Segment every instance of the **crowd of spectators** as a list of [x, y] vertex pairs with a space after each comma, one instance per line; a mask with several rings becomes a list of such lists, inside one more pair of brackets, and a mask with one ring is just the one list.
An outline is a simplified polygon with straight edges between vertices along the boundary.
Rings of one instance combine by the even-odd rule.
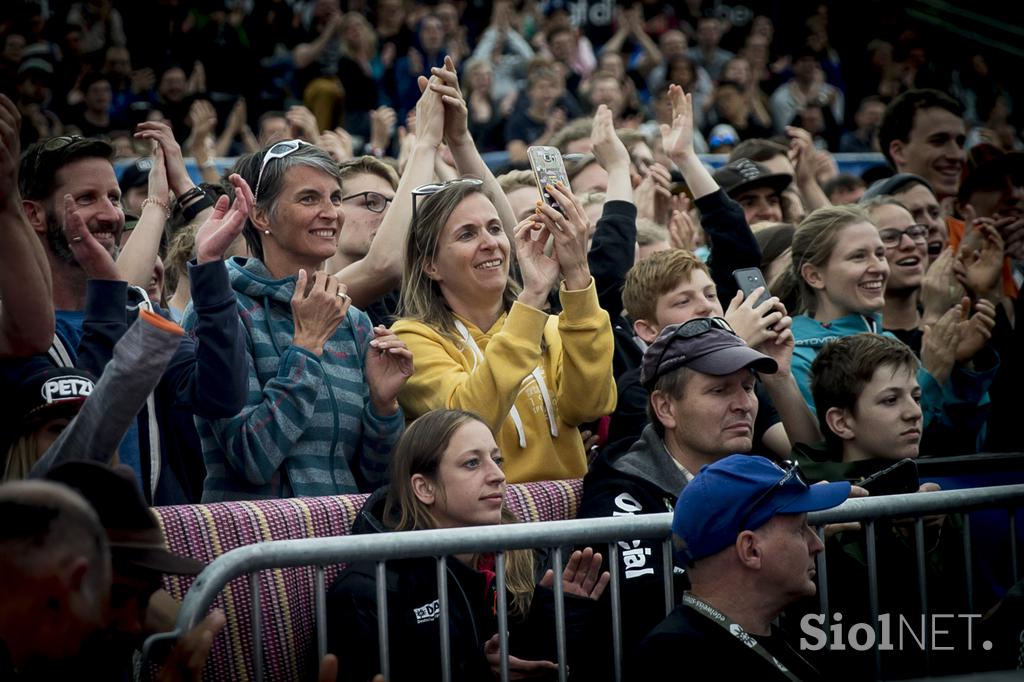
[[[551, 673], [552, 585], [569, 595], [568, 656], [579, 678], [607, 679], [612, 652], [605, 585], [622, 585], [621, 633], [630, 677], [674, 656], [717, 652], [710, 665], [760, 679], [857, 679], [875, 663], [871, 653], [803, 658], [773, 620], [799, 612], [817, 589], [807, 566], [824, 550], [846, 576], [832, 602], [864, 607], [865, 539], [860, 527], [829, 527], [822, 542], [805, 515], [869, 493], [855, 484], [900, 460], [1020, 451], [1015, 394], [1023, 379], [1020, 288], [1024, 285], [1024, 153], [1012, 97], [979, 51], [953, 70], [936, 68], [916, 30], [865, 38], [856, 52], [839, 49], [830, 3], [784, 17], [787, 23], [706, 3], [523, 1], [283, 0], [135, 3], [11, 2], [0, 23], [0, 407], [0, 678], [54, 679], [76, 670], [123, 677], [143, 634], [171, 629], [177, 604], [160, 587], [161, 574], [198, 572], [202, 566], [168, 553], [148, 506], [371, 493], [354, 532], [378, 533], [513, 522], [503, 503], [507, 483], [584, 478], [581, 518], [676, 511], [673, 579], [684, 602], [662, 623], [663, 544], [626, 541], [616, 567], [581, 547], [555, 577], [543, 552], [510, 551], [507, 594], [497, 593], [492, 555], [454, 557], [449, 593], [474, 594], [455, 610], [454, 679], [477, 680], [499, 668], [496, 600], [511, 605], [514, 674]], [[372, 567], [352, 565], [329, 592], [329, 642], [365, 678], [380, 670], [374, 647], [380, 617], [425, 651], [437, 651], [437, 618], [377, 613]], [[928, 585], [944, 608], [961, 609], [963, 544], [956, 516], [928, 518]], [[193, 679], [225, 619], [216, 610], [171, 650], [161, 680]], [[414, 612], [437, 595], [433, 561], [389, 563], [388, 589]], [[543, 144], [563, 154], [567, 181], [539, 185], [527, 149]], [[896, 520], [883, 527], [888, 561], [909, 560], [908, 527]], [[913, 612], [898, 579], [879, 581], [882, 609]], [[1014, 653], [999, 650], [986, 660], [956, 659], [949, 671], [1002, 666]], [[862, 174], [841, 173], [836, 154], [869, 154]], [[904, 658], [884, 661], [892, 675], [915, 676], [926, 663]], [[401, 673], [434, 680], [433, 669], [410, 656]], [[338, 660], [327, 657], [320, 679], [332, 679]]]

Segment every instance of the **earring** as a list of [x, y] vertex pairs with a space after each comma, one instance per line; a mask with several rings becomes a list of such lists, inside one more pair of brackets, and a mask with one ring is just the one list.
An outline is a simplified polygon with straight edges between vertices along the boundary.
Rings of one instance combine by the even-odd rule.
[[269, 229], [268, 229], [264, 231], [265, 236], [266, 235], [270, 235], [271, 233]]

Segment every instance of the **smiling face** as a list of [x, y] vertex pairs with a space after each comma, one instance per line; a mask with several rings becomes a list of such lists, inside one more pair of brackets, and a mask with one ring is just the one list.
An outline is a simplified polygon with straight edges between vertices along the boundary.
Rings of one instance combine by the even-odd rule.
[[917, 380], [916, 369], [904, 366], [882, 365], [875, 370], [870, 381], [864, 387], [858, 396], [853, 411], [843, 410], [846, 432], [837, 434], [843, 438], [843, 461], [851, 461], [875, 458], [898, 459], [918, 456], [922, 430], [921, 390]]
[[45, 207], [46, 240], [51, 252], [60, 260], [67, 263], [76, 263], [63, 233], [64, 217], [64, 194], [71, 194], [78, 213], [97, 240], [112, 256], [116, 255], [125, 221], [124, 214], [120, 200], [121, 192], [111, 163], [103, 158], [94, 157], [75, 160], [63, 166], [55, 174], [55, 186]]
[[657, 417], [665, 428], [665, 441], [675, 457], [681, 454], [693, 462], [710, 463], [730, 454], [748, 452], [752, 449], [753, 427], [759, 403], [754, 392], [755, 376], [750, 369], [742, 369], [729, 375], [715, 376], [693, 371], [687, 380], [681, 395], [678, 399], [656, 390], [652, 397]]
[[[890, 276], [886, 287], [887, 291], [917, 290], [921, 285], [927, 262], [927, 234], [918, 241], [904, 233], [899, 236], [897, 242], [892, 245], [886, 243], [885, 251], [890, 271]], [[899, 206], [889, 204], [876, 207], [871, 212], [872, 218], [884, 242], [888, 241], [885, 237], [894, 235], [916, 224], [910, 212]]]
[[875, 226], [868, 222], [859, 222], [843, 227], [838, 236], [837, 243], [824, 267], [818, 268], [809, 263], [805, 263], [801, 274], [811, 287], [815, 288], [817, 303], [815, 318], [823, 324], [853, 313], [869, 314], [879, 312], [884, 308], [884, 297], [885, 285], [890, 273], [885, 250]]
[[645, 320], [634, 327], [637, 333], [646, 343], [653, 343], [661, 329], [670, 324], [681, 324], [698, 317], [724, 316], [722, 305], [718, 298], [715, 285], [708, 274], [702, 270], [694, 269], [686, 280], [681, 282], [670, 291], [658, 297], [655, 309], [655, 320]]
[[[340, 232], [344, 223], [341, 186], [336, 178], [314, 167], [298, 165], [290, 168], [285, 172], [282, 190], [270, 212], [258, 211], [254, 222], [260, 231], [266, 263], [274, 274], [281, 277], [295, 274], [299, 268], [314, 269], [336, 252]], [[270, 234], [263, 234], [269, 228]]]
[[939, 257], [948, 240], [948, 229], [939, 203], [935, 196], [928, 188], [923, 185], [916, 183], [907, 190], [892, 195], [909, 210], [915, 222], [928, 226], [927, 247], [929, 258], [929, 264]]
[[939, 195], [956, 195], [959, 185], [961, 172], [965, 161], [965, 126], [961, 118], [941, 107], [930, 107], [918, 110], [914, 117], [914, 123], [907, 140], [893, 140], [889, 150], [899, 171], [917, 174], [929, 181]]
[[434, 482], [424, 481], [413, 486], [421, 502], [429, 506], [438, 527], [450, 528], [496, 524], [500, 523], [505, 491], [505, 476], [502, 470], [502, 457], [492, 433], [486, 425], [475, 419], [470, 419], [461, 425], [453, 434], [439, 464]]
[[504, 231], [496, 209], [490, 200], [481, 192], [473, 192], [464, 198], [451, 214], [442, 229], [434, 258], [425, 268], [426, 275], [438, 283], [443, 295], [451, 306], [455, 301], [471, 305], [476, 301], [491, 303], [495, 298], [500, 299], [508, 282], [510, 243]]

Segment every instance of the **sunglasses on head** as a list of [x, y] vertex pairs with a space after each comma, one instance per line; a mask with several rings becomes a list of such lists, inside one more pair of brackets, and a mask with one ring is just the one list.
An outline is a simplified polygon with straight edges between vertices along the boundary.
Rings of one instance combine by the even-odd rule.
[[468, 178], [456, 178], [440, 183], [431, 183], [419, 186], [412, 191], [413, 210], [412, 223], [415, 224], [417, 215], [417, 197], [425, 197], [433, 195], [450, 186], [458, 184], [482, 185], [483, 181], [479, 179], [467, 177]]
[[782, 470], [782, 476], [776, 483], [762, 493], [748, 508], [746, 513], [741, 517], [739, 526], [740, 530], [747, 530], [747, 524], [750, 518], [756, 510], [772, 497], [778, 493], [789, 481], [795, 479], [802, 484], [803, 488], [808, 485], [802, 480], [797, 461], [789, 461], [786, 469]]
[[675, 338], [687, 339], [699, 336], [713, 329], [722, 329], [734, 334], [735, 332], [724, 318], [718, 317], [706, 317], [693, 319], [678, 325], [666, 340], [660, 353], [655, 368], [660, 367], [666, 353]]
[[298, 139], [281, 141], [273, 145], [268, 149], [263, 158], [255, 187], [253, 199], [254, 203], [258, 202], [259, 193], [262, 176], [269, 162], [275, 159], [283, 158], [291, 154], [299, 149], [301, 145], [309, 145], [309, 143]]

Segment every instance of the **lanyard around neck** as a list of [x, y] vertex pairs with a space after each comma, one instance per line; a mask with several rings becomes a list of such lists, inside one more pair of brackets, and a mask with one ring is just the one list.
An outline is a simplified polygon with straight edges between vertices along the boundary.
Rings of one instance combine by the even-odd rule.
[[681, 603], [716, 624], [772, 665], [790, 680], [794, 682], [801, 681], [755, 639], [750, 635], [738, 624], [706, 602], [694, 596], [689, 592], [685, 592]]
[[[552, 438], [557, 437], [559, 433], [555, 421], [552, 401], [542, 371], [536, 366], [530, 374], [536, 382], [542, 398]], [[475, 370], [479, 362], [484, 361], [484, 355], [467, 328], [461, 320], [455, 319], [455, 325], [463, 339], [473, 353]], [[517, 408], [513, 405], [510, 410], [510, 416], [516, 428], [520, 447], [525, 449], [526, 443], [525, 429]]]

